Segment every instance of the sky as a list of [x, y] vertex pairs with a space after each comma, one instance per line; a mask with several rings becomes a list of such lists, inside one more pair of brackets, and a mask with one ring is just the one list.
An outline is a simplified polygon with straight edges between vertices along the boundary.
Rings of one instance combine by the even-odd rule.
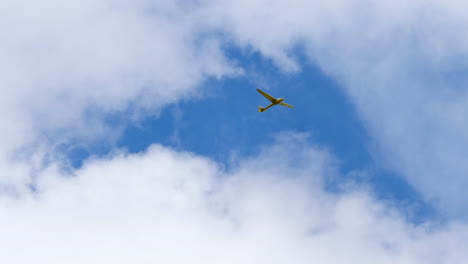
[[[4, 121], [0, 136], [0, 258], [9, 263], [160, 263], [462, 263], [468, 256], [468, 216], [465, 209], [468, 198], [464, 190], [468, 182], [467, 148], [468, 84], [466, 76], [468, 51], [468, 19], [463, 12], [468, 6], [461, 0], [436, 1], [300, 0], [200, 0], [151, 0], [15, 1], [0, 1], [0, 74], [0, 120]], [[270, 103], [255, 90], [259, 88], [296, 107], [292, 109], [276, 106], [261, 114], [256, 109]]]

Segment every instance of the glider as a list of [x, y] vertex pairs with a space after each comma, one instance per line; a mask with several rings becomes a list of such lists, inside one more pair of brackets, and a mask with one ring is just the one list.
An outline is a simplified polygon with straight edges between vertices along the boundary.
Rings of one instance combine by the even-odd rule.
[[284, 100], [284, 98], [279, 98], [277, 99], [268, 94], [263, 91], [259, 89], [256, 90], [271, 102], [271, 104], [264, 108], [261, 106], [258, 107], [258, 111], [260, 112], [264, 112], [265, 111], [269, 108], [275, 105], [281, 105], [287, 107], [293, 108], [294, 106], [288, 104], [283, 102]]

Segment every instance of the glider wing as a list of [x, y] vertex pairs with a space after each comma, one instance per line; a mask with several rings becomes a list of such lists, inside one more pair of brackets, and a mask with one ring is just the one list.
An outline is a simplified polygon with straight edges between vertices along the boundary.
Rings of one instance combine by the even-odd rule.
[[274, 103], [276, 103], [276, 99], [263, 91], [259, 89], [256, 90], [263, 95], [263, 96], [269, 100]]
[[280, 103], [279, 104], [286, 107], [294, 108], [294, 106], [288, 104], [283, 102], [282, 102]]

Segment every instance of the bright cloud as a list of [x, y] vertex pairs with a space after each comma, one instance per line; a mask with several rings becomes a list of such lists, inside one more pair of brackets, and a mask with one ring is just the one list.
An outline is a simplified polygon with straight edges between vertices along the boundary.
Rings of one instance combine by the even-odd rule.
[[41, 150], [36, 156], [37, 163], [41, 163], [41, 156], [54, 151], [55, 146], [72, 138], [78, 138], [83, 141], [112, 139], [118, 136], [118, 129], [104, 125], [103, 118], [108, 114], [129, 111], [128, 121], [138, 119], [143, 111], [145, 116], [154, 115], [164, 106], [182, 99], [199, 95], [198, 86], [206, 77], [220, 77], [237, 73], [221, 52], [221, 41], [210, 37], [210, 29], [200, 25], [197, 19], [187, 15], [193, 8], [170, 1], [85, 1], [65, 2], [50, 0], [41, 2], [19, 1], [3, 1], [0, 5], [0, 28], [4, 40], [0, 45], [0, 65], [1, 77], [0, 117], [6, 127], [2, 130], [0, 140], [0, 184], [9, 186], [25, 184], [30, 181], [30, 169], [13, 163], [19, 159]]
[[152, 113], [169, 103], [197, 94], [195, 87], [208, 76], [220, 77], [235, 72], [220, 50], [220, 41], [209, 36], [210, 28], [202, 27], [196, 19], [186, 15], [193, 8], [169, 1], [78, 1], [66, 3], [59, 1], [50, 0], [41, 2], [2, 1], [0, 24], [6, 40], [0, 43], [2, 80], [1, 114], [3, 120], [9, 120], [10, 132], [4, 131], [5, 144], [13, 140], [16, 144], [33, 139], [41, 133], [51, 134], [60, 129], [79, 128], [73, 134], [97, 132], [99, 122], [91, 123], [95, 115], [126, 110], [134, 103], [138, 105], [137, 110], [145, 109]]
[[364, 191], [349, 191], [343, 194], [332, 194], [323, 190], [323, 181], [334, 174], [333, 158], [324, 150], [308, 145], [302, 135], [285, 134], [257, 156], [242, 160], [237, 168], [227, 171], [208, 159], [188, 153], [181, 153], [156, 145], [144, 153], [132, 155], [118, 155], [108, 160], [98, 160], [91, 162], [72, 177], [64, 177], [53, 170], [45, 172], [47, 178], [42, 183], [40, 192], [25, 199], [2, 200], [0, 210], [3, 216], [0, 221], [2, 259], [10, 263], [27, 263], [34, 261], [53, 263], [100, 263], [104, 262], [125, 263], [152, 263], [156, 262], [177, 263], [283, 263], [287, 262], [302, 263], [318, 262], [323, 263], [456, 263], [468, 255], [463, 245], [467, 243], [467, 226], [434, 229], [427, 226], [416, 226], [407, 223], [397, 210], [375, 200]]

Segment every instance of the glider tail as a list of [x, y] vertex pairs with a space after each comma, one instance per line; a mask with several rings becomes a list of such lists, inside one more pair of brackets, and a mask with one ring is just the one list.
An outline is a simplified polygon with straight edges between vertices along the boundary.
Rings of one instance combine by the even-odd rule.
[[265, 110], [266, 109], [261, 106], [259, 106], [258, 109], [259, 112], [264, 112]]

